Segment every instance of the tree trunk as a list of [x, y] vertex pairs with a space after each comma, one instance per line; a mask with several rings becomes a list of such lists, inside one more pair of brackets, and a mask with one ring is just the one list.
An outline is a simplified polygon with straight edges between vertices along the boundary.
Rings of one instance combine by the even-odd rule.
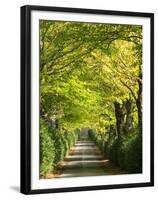
[[57, 119], [55, 119], [55, 129], [59, 129], [59, 120]]
[[[138, 93], [136, 103], [138, 114], [138, 128], [140, 132], [141, 135], [142, 133], [142, 82], [140, 81], [138, 81], [138, 88], [139, 86]], [[142, 79], [142, 74], [140, 71], [139, 78]]]
[[140, 132], [141, 135], [142, 131], [142, 107], [140, 98], [138, 98], [136, 103], [137, 107], [138, 115], [138, 128]]
[[133, 118], [132, 114], [133, 106], [133, 100], [130, 98], [131, 99], [127, 99], [125, 103], [126, 114], [126, 118], [124, 128], [124, 132], [127, 134], [129, 130], [131, 130], [133, 127]]
[[124, 112], [123, 105], [119, 104], [121, 103], [116, 102], [114, 103], [115, 107], [115, 111], [116, 121], [117, 135], [119, 140], [121, 137], [122, 132], [123, 134], [124, 120], [124, 114], [125, 116]]

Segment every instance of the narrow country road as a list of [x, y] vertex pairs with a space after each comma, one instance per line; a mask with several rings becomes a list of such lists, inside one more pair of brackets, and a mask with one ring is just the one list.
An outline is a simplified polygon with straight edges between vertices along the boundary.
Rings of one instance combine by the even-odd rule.
[[63, 163], [62, 164], [62, 172], [59, 177], [68, 177], [87, 176], [110, 175], [119, 174], [124, 174], [126, 173], [119, 168], [113, 165], [109, 160], [105, 159], [101, 152], [94, 142], [89, 138], [85, 130], [81, 135], [80, 138], [73, 148], [72, 147], [69, 153], [65, 158]]

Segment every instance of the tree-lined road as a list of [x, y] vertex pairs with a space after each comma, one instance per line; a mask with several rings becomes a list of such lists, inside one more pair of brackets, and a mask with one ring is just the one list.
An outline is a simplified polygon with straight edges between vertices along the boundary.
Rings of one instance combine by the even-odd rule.
[[[93, 174], [97, 175], [118, 174], [123, 173], [118, 168], [111, 164], [107, 157], [117, 165], [130, 173], [142, 173], [142, 87], [143, 68], [142, 57], [142, 46], [143, 30], [141, 25], [100, 23], [52, 21], [46, 20], [40, 20], [39, 26], [40, 30], [40, 177], [47, 178], [49, 174], [62, 177], [71, 176], [89, 175]], [[78, 135], [82, 127], [89, 127], [90, 132], [90, 136], [100, 147], [104, 146], [103, 156], [99, 150], [87, 135], [81, 136], [77, 143]]]
[[70, 152], [65, 158], [63, 163], [62, 164], [62, 172], [59, 177], [69, 177], [88, 176], [109, 175], [120, 174], [124, 174], [125, 172], [120, 169], [121, 168], [115, 167], [107, 158], [106, 160], [97, 146], [88, 136], [85, 131], [85, 134], [82, 134], [80, 138], [73, 148], [71, 148]]

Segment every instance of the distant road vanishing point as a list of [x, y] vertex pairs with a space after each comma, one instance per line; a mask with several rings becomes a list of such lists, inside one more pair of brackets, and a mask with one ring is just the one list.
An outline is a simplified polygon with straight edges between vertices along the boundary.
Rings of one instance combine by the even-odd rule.
[[[79, 140], [77, 142], [71, 149], [69, 153], [65, 158], [60, 170], [62, 172], [56, 177], [61, 177], [59, 178], [66, 177], [73, 177], [92, 176], [111, 175], [122, 174], [126, 174], [126, 172], [115, 166], [107, 159], [106, 160], [96, 144], [89, 138], [88, 133], [88, 129], [82, 129]], [[51, 177], [52, 176], [48, 177], [51, 178]]]

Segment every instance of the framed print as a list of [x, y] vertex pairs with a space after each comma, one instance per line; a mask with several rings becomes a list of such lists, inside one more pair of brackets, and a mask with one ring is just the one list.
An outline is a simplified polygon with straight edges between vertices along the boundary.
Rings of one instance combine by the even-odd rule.
[[28, 194], [75, 191], [93, 190], [150, 186], [154, 186], [154, 14], [146, 13], [83, 9], [39, 6], [22, 6], [21, 11], [21, 193]]

